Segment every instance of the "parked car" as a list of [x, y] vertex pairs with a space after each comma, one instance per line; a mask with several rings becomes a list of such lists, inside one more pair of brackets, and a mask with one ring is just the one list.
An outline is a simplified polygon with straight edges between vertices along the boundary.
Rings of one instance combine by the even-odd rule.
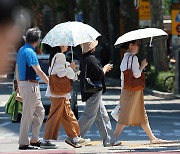
[[[73, 81], [72, 84], [71, 101], [71, 107], [76, 117], [77, 118], [78, 118], [78, 114], [77, 97], [77, 92], [78, 90], [77, 85], [77, 81]], [[42, 102], [45, 108], [45, 110], [46, 116], [49, 112], [50, 104], [50, 100], [47, 96], [46, 98], [45, 94], [47, 86], [43, 81], [40, 81], [40, 86], [41, 96]], [[49, 55], [47, 54], [43, 54], [45, 55], [37, 55], [39, 62], [40, 65], [42, 69], [46, 74], [48, 76], [49, 60]], [[77, 66], [79, 66], [79, 59], [78, 61], [77, 57], [73, 57], [77, 59], [73, 60], [76, 62]], [[67, 51], [66, 57], [67, 55], [67, 61], [68, 59], [68, 55], [69, 55]]]

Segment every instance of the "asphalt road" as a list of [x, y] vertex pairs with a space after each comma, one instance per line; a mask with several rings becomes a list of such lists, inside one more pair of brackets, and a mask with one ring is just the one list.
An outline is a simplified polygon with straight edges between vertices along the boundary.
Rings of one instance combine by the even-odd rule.
[[[153, 132], [157, 137], [168, 140], [180, 140], [180, 99], [170, 100], [164, 99], [145, 94], [145, 104], [150, 123]], [[12, 82], [5, 82], [0, 84], [0, 139], [5, 141], [11, 139], [18, 140], [19, 128], [19, 123], [12, 123], [10, 116], [4, 113], [4, 106], [12, 90]], [[148, 137], [142, 129], [141, 127], [126, 127], [123, 132], [119, 138], [119, 140], [128, 141], [141, 141], [145, 140], [148, 141]], [[109, 113], [118, 103], [120, 91], [116, 88], [112, 88], [107, 90], [107, 91], [103, 96], [103, 100]], [[93, 140], [100, 140], [100, 136], [98, 130], [94, 124], [86, 135], [87, 138], [91, 138]], [[79, 116], [82, 114], [84, 106], [80, 99], [80, 95], [78, 95]], [[61, 126], [60, 130], [59, 137], [60, 140], [64, 140], [67, 136]], [[114, 129], [117, 122], [116, 121], [111, 118], [111, 122]], [[40, 133], [40, 137], [42, 137], [44, 128], [44, 122]]]

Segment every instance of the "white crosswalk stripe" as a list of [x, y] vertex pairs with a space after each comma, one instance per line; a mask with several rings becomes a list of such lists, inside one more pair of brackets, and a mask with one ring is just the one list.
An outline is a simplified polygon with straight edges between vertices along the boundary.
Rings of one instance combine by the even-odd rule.
[[[137, 136], [142, 137], [147, 136], [145, 132], [142, 130], [134, 130], [136, 131], [129, 130], [125, 130], [123, 131], [126, 135], [131, 136]], [[158, 130], [156, 130], [154, 134], [156, 136], [164, 135], [165, 136], [180, 136], [180, 130], [173, 130], [172, 133], [163, 133], [162, 135], [162, 132]], [[12, 133], [0, 133], [0, 139], [2, 139], [8, 137], [12, 137], [17, 136], [18, 138], [18, 134]], [[86, 135], [88, 137], [100, 137], [99, 131], [94, 132], [88, 131]], [[59, 135], [59, 138], [64, 138], [68, 136], [65, 134], [61, 135]], [[45, 132], [40, 132], [40, 135], [43, 135], [44, 133]], [[30, 133], [30, 137], [32, 134], [33, 133]]]
[[175, 122], [174, 125], [179, 126], [180, 126], [180, 122]]
[[12, 123], [13, 122], [5, 122], [1, 124], [0, 123], [0, 127], [3, 127], [8, 125]]
[[[145, 132], [143, 131], [145, 130], [133, 130], [135, 131], [129, 130], [125, 130], [123, 131], [126, 135], [131, 136], [141, 136], [142, 137], [147, 136]], [[163, 133], [159, 130], [152, 130], [155, 136], [162, 136], [160, 135], [169, 136], [180, 136], [180, 130], [173, 130], [173, 133]]]

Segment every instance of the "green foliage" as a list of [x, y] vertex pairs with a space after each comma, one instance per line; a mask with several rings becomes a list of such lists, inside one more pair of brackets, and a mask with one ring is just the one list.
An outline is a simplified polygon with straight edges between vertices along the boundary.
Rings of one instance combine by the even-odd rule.
[[170, 15], [171, 13], [170, 9], [171, 11], [171, 0], [164, 0], [162, 1], [163, 3], [163, 14], [166, 15]]
[[[154, 66], [151, 66], [149, 71], [146, 74], [146, 86], [155, 90], [164, 91], [162, 92], [167, 92], [166, 88], [164, 87], [164, 83], [165, 79], [169, 76], [175, 75], [175, 73], [171, 71], [163, 72], [159, 72], [155, 71], [155, 70]], [[174, 83], [171, 84], [174, 85]]]
[[56, 12], [60, 12], [66, 10], [69, 4], [70, 5], [73, 1], [71, 0], [20, 0], [20, 4], [23, 6], [27, 7], [28, 8], [39, 7], [39, 8], [45, 5], [45, 4], [52, 8], [52, 9], [58, 11]]
[[[59, 12], [66, 10], [69, 6], [70, 5], [73, 3], [73, 4], [75, 3], [71, 0], [47, 0], [46, 4], [47, 2], [47, 6], [48, 5], [53, 8], [54, 8]], [[74, 11], [73, 9], [72, 11]]]
[[40, 4], [44, 3], [44, 0], [19, 0], [21, 5], [25, 7], [30, 8], [34, 6], [40, 5]]

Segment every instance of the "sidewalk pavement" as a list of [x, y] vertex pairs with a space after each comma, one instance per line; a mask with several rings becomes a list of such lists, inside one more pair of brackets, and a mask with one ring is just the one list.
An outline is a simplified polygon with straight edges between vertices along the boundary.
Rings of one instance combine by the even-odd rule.
[[149, 152], [155, 153], [159, 153], [163, 152], [170, 153], [180, 153], [180, 142], [176, 141], [162, 144], [149, 144], [149, 141], [122, 141], [122, 145], [121, 146], [107, 147], [103, 147], [101, 142], [99, 141], [92, 141], [91, 146], [85, 146], [81, 148], [74, 148], [70, 146], [64, 142], [63, 141], [53, 142], [54, 143], [58, 146], [58, 149], [48, 149], [34, 150], [30, 150], [22, 151], [18, 150], [17, 138], [13, 140], [9, 140], [5, 142], [1, 140], [0, 145], [0, 154], [15, 154], [17, 153], [22, 154], [27, 153], [31, 154], [32, 153], [37, 154], [41, 153], [46, 154], [64, 153], [68, 154], [77, 153], [91, 153], [89, 154], [98, 153], [124, 153], [135, 152], [137, 153], [142, 152], [146, 152], [151, 153]]
[[[167, 92], [163, 92], [151, 89], [147, 87], [144, 89], [144, 92], [154, 96], [159, 97], [166, 99], [180, 99], [180, 94], [175, 94]], [[106, 78], [106, 84], [108, 89], [121, 89], [120, 86], [120, 79], [108, 78]]]
[[[166, 99], [180, 99], [180, 94], [176, 94], [165, 92], [163, 92], [151, 89], [146, 87], [144, 90], [145, 93], [158, 97], [160, 97]], [[118, 90], [122, 89], [120, 87], [120, 79], [110, 78], [106, 78], [106, 83], [107, 89], [112, 90]], [[0, 75], [0, 83], [6, 82], [10, 82], [14, 79], [7, 79], [7, 75]]]

